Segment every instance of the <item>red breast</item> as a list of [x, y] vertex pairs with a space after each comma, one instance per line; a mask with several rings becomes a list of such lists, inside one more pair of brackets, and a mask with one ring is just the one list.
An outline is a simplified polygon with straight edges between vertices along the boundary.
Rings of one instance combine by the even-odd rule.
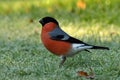
[[43, 28], [42, 27], [41, 38], [43, 43], [46, 48], [51, 52], [56, 55], [60, 55], [58, 56], [62, 55], [65, 55], [69, 52], [71, 48], [71, 44], [67, 42], [59, 41], [50, 39], [49, 32], [50, 32], [58, 25], [54, 24], [56, 23], [50, 22], [46, 24], [45, 24]]

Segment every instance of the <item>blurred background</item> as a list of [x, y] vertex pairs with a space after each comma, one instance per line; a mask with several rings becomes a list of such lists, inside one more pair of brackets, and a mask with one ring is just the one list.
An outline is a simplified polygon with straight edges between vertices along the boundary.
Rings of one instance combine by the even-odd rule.
[[[34, 0], [35, 1], [29, 0], [0, 0], [0, 28], [1, 28], [0, 32], [1, 34], [0, 35], [1, 39], [9, 40], [10, 39], [15, 39], [18, 37], [28, 37], [28, 35], [39, 34], [40, 34], [41, 28], [41, 26], [38, 21], [42, 18], [46, 16], [50, 16], [56, 18], [62, 28], [63, 29], [74, 36], [76, 36], [84, 39], [84, 36], [91, 37], [92, 35], [96, 35], [96, 33], [101, 36], [105, 36], [105, 37], [110, 35], [119, 34], [120, 24], [120, 15], [119, 17], [120, 11], [120, 4], [119, 6], [120, 0], [77, 0]], [[22, 34], [17, 34], [20, 32], [22, 32]], [[85, 35], [88, 34], [90, 35]]]
[[71, 21], [72, 19], [72, 22], [76, 20], [76, 21], [80, 22], [80, 20], [82, 21], [86, 21], [90, 22], [94, 21], [107, 23], [110, 24], [120, 24], [120, 15], [119, 17], [120, 11], [120, 4], [119, 6], [120, 1], [118, 0], [85, 0], [52, 0], [33, 0], [35, 1], [29, 0], [0, 0], [0, 15], [3, 16], [12, 16], [12, 17], [16, 16], [20, 16], [25, 15], [31, 19], [42, 18], [40, 17], [47, 16], [51, 16], [62, 19], [66, 19], [67, 21]]
[[[76, 76], [76, 71], [80, 70], [87, 71], [88, 71], [88, 67], [86, 67], [86, 65], [92, 67], [95, 73], [95, 79], [98, 80], [120, 80], [120, 0], [0, 0], [0, 80], [74, 80], [80, 80], [80, 79], [84, 80], [84, 78]], [[106, 46], [110, 48], [110, 51], [100, 51], [94, 50], [93, 53], [81, 52], [83, 53], [79, 54], [73, 58], [69, 58], [66, 62], [62, 68], [58, 68], [59, 62], [60, 61], [58, 57], [53, 55], [45, 49], [41, 42], [40, 35], [41, 30], [41, 26], [39, 23], [39, 19], [44, 18], [42, 17], [49, 16], [53, 17], [57, 19], [62, 29], [72, 36], [90, 44], [97, 45]]]

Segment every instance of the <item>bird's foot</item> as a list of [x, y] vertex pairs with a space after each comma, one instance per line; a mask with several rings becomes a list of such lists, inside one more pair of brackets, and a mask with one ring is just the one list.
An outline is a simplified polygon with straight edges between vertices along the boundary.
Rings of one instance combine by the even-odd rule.
[[66, 57], [65, 56], [61, 56], [61, 61], [59, 67], [62, 67], [63, 63], [66, 61]]

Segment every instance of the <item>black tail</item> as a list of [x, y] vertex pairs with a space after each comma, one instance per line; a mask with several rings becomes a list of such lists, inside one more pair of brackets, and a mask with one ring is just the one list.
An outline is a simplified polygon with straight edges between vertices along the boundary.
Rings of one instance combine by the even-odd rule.
[[109, 48], [107, 47], [95, 46], [94, 46], [90, 49], [102, 49], [109, 50]]

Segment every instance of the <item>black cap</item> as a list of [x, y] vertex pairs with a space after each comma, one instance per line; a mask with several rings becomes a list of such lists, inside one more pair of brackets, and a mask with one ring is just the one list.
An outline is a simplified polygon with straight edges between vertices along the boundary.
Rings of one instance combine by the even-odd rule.
[[57, 19], [56, 21], [54, 18], [50, 17], [45, 17], [41, 19], [40, 18], [39, 23], [43, 24], [41, 25], [43, 26], [47, 23], [52, 22], [56, 23], [58, 25]]

